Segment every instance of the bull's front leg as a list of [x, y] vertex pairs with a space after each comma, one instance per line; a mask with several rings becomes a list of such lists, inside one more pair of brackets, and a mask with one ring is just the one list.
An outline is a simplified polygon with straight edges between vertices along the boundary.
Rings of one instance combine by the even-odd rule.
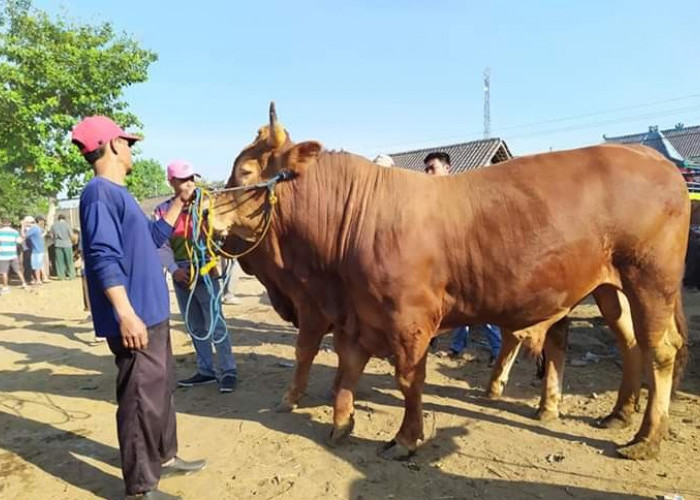
[[296, 363], [292, 381], [288, 387], [280, 403], [275, 407], [275, 411], [280, 412], [289, 412], [296, 408], [299, 401], [304, 394], [308, 385], [309, 374], [313, 361], [319, 350], [321, 342], [325, 334], [329, 330], [327, 326], [321, 326], [316, 322], [311, 322], [307, 320], [301, 322], [295, 350]]
[[512, 330], [502, 328], [502, 345], [497, 359], [492, 371], [491, 377], [488, 388], [486, 392], [486, 397], [493, 399], [497, 399], [501, 397], [508, 381], [509, 375], [518, 353], [522, 342], [514, 335]]
[[339, 360], [339, 367], [336, 375], [333, 426], [328, 442], [331, 446], [335, 446], [343, 442], [350, 434], [354, 427], [354, 394], [358, 382], [370, 357], [369, 353], [357, 344], [356, 340], [348, 340], [342, 332], [334, 331], [334, 341]]
[[544, 346], [545, 362], [545, 374], [540, 403], [537, 414], [537, 418], [543, 422], [555, 420], [559, 417], [559, 403], [561, 399], [563, 384], [563, 376], [568, 335], [569, 326], [569, 322], [568, 318], [564, 318], [550, 327], [546, 334]]

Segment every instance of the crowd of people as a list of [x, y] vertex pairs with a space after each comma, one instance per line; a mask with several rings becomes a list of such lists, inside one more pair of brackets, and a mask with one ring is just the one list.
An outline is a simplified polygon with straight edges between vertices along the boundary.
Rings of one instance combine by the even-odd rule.
[[0, 288], [0, 295], [10, 294], [10, 270], [19, 287], [26, 289], [30, 286], [40, 286], [50, 282], [49, 277], [52, 273], [57, 280], [72, 279], [76, 278], [76, 262], [81, 257], [78, 242], [79, 230], [71, 228], [64, 215], [59, 215], [55, 223], [47, 230], [45, 217], [41, 215], [33, 216], [28, 215], [16, 224], [8, 217], [3, 217], [0, 221], [0, 274], [2, 274], [2, 288]]

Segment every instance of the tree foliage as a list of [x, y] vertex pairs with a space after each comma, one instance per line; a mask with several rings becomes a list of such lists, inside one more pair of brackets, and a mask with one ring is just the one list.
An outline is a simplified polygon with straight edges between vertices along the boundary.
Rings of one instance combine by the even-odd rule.
[[140, 126], [137, 117], [130, 111], [122, 93], [130, 85], [147, 80], [147, 69], [156, 59], [155, 53], [141, 48], [137, 42], [126, 34], [117, 32], [109, 22], [96, 25], [79, 24], [61, 17], [53, 17], [33, 7], [28, 0], [0, 0], [0, 113], [0, 179], [12, 178], [16, 181], [9, 185], [0, 182], [0, 199], [22, 199], [28, 194], [34, 197], [54, 197], [64, 188], [74, 192], [90, 168], [70, 143], [70, 130], [83, 116], [103, 114], [111, 117], [124, 127]]
[[167, 181], [165, 170], [158, 161], [151, 159], [135, 160], [132, 171], [126, 178], [127, 187], [137, 200], [141, 200], [145, 198], [168, 194], [172, 191]]

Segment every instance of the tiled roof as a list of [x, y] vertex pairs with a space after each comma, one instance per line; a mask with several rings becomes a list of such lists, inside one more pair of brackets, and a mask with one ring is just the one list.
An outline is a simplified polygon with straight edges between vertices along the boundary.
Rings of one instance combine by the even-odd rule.
[[452, 172], [457, 173], [504, 161], [513, 158], [505, 142], [498, 138], [492, 138], [445, 146], [428, 148], [405, 152], [393, 153], [389, 155], [397, 166], [411, 170], [423, 171], [424, 167], [423, 160], [428, 153], [441, 151], [449, 154], [451, 159]]
[[[700, 125], [697, 126], [681, 127], [658, 131], [665, 137], [682, 157], [686, 159], [696, 159], [700, 158]], [[658, 150], [664, 146], [659, 143], [660, 139], [648, 138], [650, 134], [657, 130], [651, 128], [649, 132], [613, 137], [603, 136], [606, 142], [646, 144]]]

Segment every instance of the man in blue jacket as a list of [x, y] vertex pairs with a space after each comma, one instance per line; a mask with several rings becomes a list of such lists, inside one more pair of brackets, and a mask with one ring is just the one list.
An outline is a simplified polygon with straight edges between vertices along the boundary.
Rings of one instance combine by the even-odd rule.
[[169, 333], [169, 295], [157, 252], [170, 236], [175, 221], [193, 193], [185, 184], [177, 194], [169, 212], [160, 221], [150, 222], [125, 186], [125, 178], [132, 168], [131, 145], [140, 138], [128, 134], [107, 117], [93, 116], [83, 120], [73, 129], [72, 140], [86, 159], [93, 167], [95, 176], [84, 188], [80, 199], [80, 217], [84, 263], [95, 332], [98, 337], [106, 337], [118, 368], [117, 387], [117, 424], [122, 468], [127, 498], [164, 499], [179, 498], [157, 490], [159, 478], [172, 474], [193, 472], [205, 467], [205, 461], [185, 462], [177, 456], [176, 420], [173, 402], [174, 366]]

